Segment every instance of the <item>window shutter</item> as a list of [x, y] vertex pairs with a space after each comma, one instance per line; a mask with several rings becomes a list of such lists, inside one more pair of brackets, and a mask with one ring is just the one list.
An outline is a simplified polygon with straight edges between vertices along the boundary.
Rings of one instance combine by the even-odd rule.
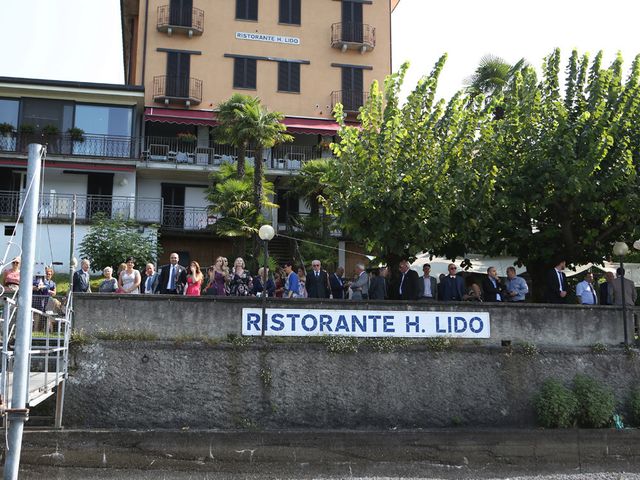
[[288, 72], [288, 66], [287, 62], [278, 62], [278, 91], [289, 91]]
[[290, 91], [295, 92], [300, 92], [300, 64], [296, 63], [290, 63]]
[[353, 96], [354, 103], [353, 107], [358, 108], [363, 105], [363, 69], [353, 69], [354, 89], [354, 98]]
[[257, 20], [258, 18], [258, 0], [248, 0], [249, 3], [248, 8], [248, 12], [247, 19], [252, 20]]
[[289, 18], [289, 0], [279, 0], [279, 22], [282, 23], [290, 23]]
[[300, 25], [301, 23], [301, 0], [291, 0], [292, 5], [291, 8], [291, 14], [292, 18], [290, 23]]
[[245, 59], [246, 63], [246, 83], [245, 88], [256, 89], [257, 64], [257, 61], [254, 59]]
[[242, 88], [242, 85], [244, 77], [244, 59], [239, 58], [235, 58], [234, 61], [233, 88]]

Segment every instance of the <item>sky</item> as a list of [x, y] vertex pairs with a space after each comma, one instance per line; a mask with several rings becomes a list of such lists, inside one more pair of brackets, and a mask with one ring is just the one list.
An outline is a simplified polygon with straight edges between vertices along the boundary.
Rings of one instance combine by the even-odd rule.
[[[594, 53], [602, 49], [608, 62], [620, 49], [627, 67], [640, 48], [636, 25], [640, 14], [640, 2], [625, 0], [540, 0], [533, 2], [506, 0], [402, 0], [392, 16], [393, 67], [395, 71], [405, 61], [410, 61], [411, 67], [405, 81], [404, 94], [408, 93], [422, 75], [427, 74], [441, 55], [447, 53], [448, 59], [440, 79], [438, 96], [448, 98], [464, 85], [464, 80], [472, 74], [483, 55], [494, 54], [513, 64], [523, 56], [532, 66], [539, 67], [544, 56], [559, 46], [565, 60], [573, 48]], [[123, 83], [122, 51], [118, 0], [0, 0], [2, 4], [0, 19], [0, 38], [9, 48], [3, 49], [0, 76], [6, 76], [111, 83]], [[321, 0], [302, 0], [309, 3]]]

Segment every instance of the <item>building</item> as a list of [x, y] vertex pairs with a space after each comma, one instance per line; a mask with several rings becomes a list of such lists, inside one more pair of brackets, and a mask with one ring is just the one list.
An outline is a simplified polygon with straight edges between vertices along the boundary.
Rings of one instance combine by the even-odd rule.
[[125, 85], [107, 85], [0, 77], [0, 122], [14, 127], [0, 137], [0, 216], [5, 235], [12, 231], [26, 172], [26, 144], [35, 141], [48, 144], [42, 215], [47, 237], [38, 243], [50, 250], [41, 260], [68, 263], [68, 233], [72, 195], [77, 194], [79, 223], [76, 246], [81, 240], [94, 212], [101, 211], [111, 216], [122, 215], [146, 225], [159, 224], [164, 255], [177, 251], [183, 261], [196, 258], [205, 265], [213, 262], [215, 255], [232, 255], [232, 241], [214, 238], [209, 227], [217, 219], [208, 213], [205, 192], [211, 172], [236, 159], [234, 148], [216, 142], [216, 106], [236, 92], [257, 95], [269, 109], [283, 112], [288, 130], [296, 140], [261, 152], [247, 152], [247, 163], [263, 160], [267, 177], [274, 182], [279, 209], [265, 213], [279, 232], [288, 229], [293, 218], [308, 211], [303, 201], [286, 194], [305, 160], [332, 155], [324, 146], [335, 137], [338, 126], [331, 115], [335, 103], [342, 102], [348, 120], [355, 121], [358, 109], [366, 100], [372, 80], [382, 82], [391, 69], [391, 13], [398, 0], [122, 0], [123, 59], [125, 66]]

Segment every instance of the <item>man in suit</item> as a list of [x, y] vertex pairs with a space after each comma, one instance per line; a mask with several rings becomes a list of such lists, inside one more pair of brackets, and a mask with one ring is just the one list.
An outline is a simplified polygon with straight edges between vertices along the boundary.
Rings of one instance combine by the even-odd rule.
[[601, 305], [613, 305], [613, 285], [615, 277], [613, 272], [605, 272], [605, 277], [606, 281], [600, 284], [599, 293], [599, 299]]
[[155, 273], [155, 267], [152, 263], [148, 263], [145, 269], [145, 273], [143, 277], [140, 285], [141, 293], [146, 294], [152, 294], [157, 293], [158, 286], [159, 280], [157, 271]]
[[329, 276], [329, 280], [330, 284], [331, 292], [333, 299], [344, 299], [345, 288], [344, 277], [343, 279], [344, 272], [344, 268], [340, 266], [336, 268], [334, 273]]
[[365, 270], [364, 264], [360, 263], [355, 266], [355, 278], [350, 287], [352, 291], [352, 300], [359, 300], [368, 299], [369, 278]]
[[492, 266], [487, 269], [487, 277], [482, 280], [483, 301], [488, 302], [501, 302], [505, 300], [504, 295], [504, 287], [499, 278], [495, 267]]
[[461, 277], [456, 275], [457, 267], [453, 264], [449, 264], [448, 269], [448, 275], [441, 280], [441, 290], [442, 294], [440, 298], [443, 301], [462, 301], [464, 294], [464, 281]]
[[89, 273], [90, 263], [88, 259], [82, 259], [81, 264], [81, 269], [75, 272], [73, 276], [72, 287], [72, 292], [91, 293], [90, 282], [90, 277]]
[[419, 280], [419, 292], [418, 296], [420, 300], [431, 301], [437, 300], [437, 282], [436, 278], [430, 275], [431, 268], [430, 264], [426, 263], [423, 266], [423, 276]]
[[637, 292], [633, 281], [624, 277], [625, 271], [623, 267], [619, 267], [616, 272], [617, 277], [613, 283], [613, 305], [623, 305], [622, 293], [622, 289], [624, 286], [624, 305], [631, 306], [635, 305], [637, 298]]
[[419, 295], [419, 278], [418, 273], [410, 268], [410, 263], [406, 260], [402, 260], [399, 265], [400, 274], [401, 274], [398, 285], [397, 298], [401, 300], [417, 300]]
[[306, 274], [306, 287], [308, 298], [329, 298], [331, 293], [331, 288], [329, 284], [329, 277], [326, 271], [321, 269], [321, 262], [318, 260], [313, 260], [311, 264], [313, 268]]
[[387, 282], [385, 277], [386, 273], [386, 268], [375, 268], [370, 271], [369, 294], [369, 299], [381, 300], [387, 298], [387, 293], [388, 289]]
[[545, 296], [546, 303], [562, 304], [567, 302], [568, 287], [567, 286], [567, 279], [564, 270], [566, 266], [566, 260], [560, 260], [553, 269], [549, 271], [546, 277]]
[[177, 253], [174, 252], [170, 254], [170, 263], [161, 267], [160, 269], [156, 291], [162, 294], [182, 294], [187, 280], [187, 273], [185, 268], [178, 263], [179, 257]]

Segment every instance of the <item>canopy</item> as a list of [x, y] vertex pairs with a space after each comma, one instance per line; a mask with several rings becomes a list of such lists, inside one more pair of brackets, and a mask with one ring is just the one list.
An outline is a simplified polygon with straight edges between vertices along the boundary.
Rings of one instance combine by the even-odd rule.
[[217, 123], [214, 117], [214, 112], [205, 110], [195, 110], [173, 109], [165, 108], [147, 107], [145, 110], [145, 120], [153, 122], [167, 123], [187, 125], [196, 125], [215, 126]]

